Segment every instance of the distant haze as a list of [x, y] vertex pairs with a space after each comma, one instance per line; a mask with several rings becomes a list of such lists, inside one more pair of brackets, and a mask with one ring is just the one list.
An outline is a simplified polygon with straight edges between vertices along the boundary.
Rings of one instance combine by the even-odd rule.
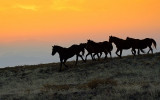
[[[52, 45], [59, 45], [64, 47], [68, 47], [74, 44], [84, 43], [89, 39], [93, 40], [97, 42], [109, 40], [108, 39], [110, 35], [116, 36], [124, 39], [128, 36], [130, 37], [142, 39], [147, 37], [150, 38], [154, 38], [157, 42], [157, 50], [154, 49], [154, 52], [160, 52], [160, 11], [159, 7], [160, 3], [160, 0], [98, 0], [48, 0], [13, 0], [1, 0], [0, 3], [0, 41], [0, 67], [5, 67], [9, 66], [22, 65], [35, 64], [57, 62], [59, 61], [59, 57], [57, 53], [53, 58], [51, 55]], [[130, 50], [126, 50], [128, 51], [123, 51], [123, 55], [131, 54]], [[115, 47], [112, 53], [115, 57]], [[75, 60], [74, 58], [69, 60]]]

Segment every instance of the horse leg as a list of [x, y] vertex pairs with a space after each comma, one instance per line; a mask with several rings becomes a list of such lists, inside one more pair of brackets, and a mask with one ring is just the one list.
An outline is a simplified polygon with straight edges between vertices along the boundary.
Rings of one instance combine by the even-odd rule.
[[121, 57], [122, 53], [123, 50], [121, 48], [119, 57], [121, 58], [123, 57]]
[[91, 52], [91, 56], [92, 60], [96, 60], [94, 54], [93, 56]]
[[98, 58], [98, 54], [96, 52], [93, 56], [93, 60], [96, 60], [95, 57], [96, 54]]
[[133, 48], [131, 51], [134, 56]]
[[76, 55], [76, 60], [75, 67], [77, 65], [78, 59], [78, 55]]
[[[85, 58], [85, 61], [87, 61], [87, 56], [91, 53], [88, 53]], [[93, 59], [92, 58], [92, 60], [93, 60]]]
[[102, 52], [100, 52], [100, 58], [102, 56]]
[[117, 56], [119, 56], [118, 51], [119, 53], [119, 49], [118, 48], [116, 52]]
[[66, 67], [68, 68], [69, 67], [65, 64], [67, 60], [66, 58], [63, 63], [65, 66]]
[[150, 50], [149, 48], [149, 51], [147, 52], [149, 55]]
[[153, 55], [153, 49], [151, 47], [151, 51]]
[[136, 50], [132, 48], [132, 53], [135, 57], [136, 53]]
[[97, 54], [98, 60], [100, 60], [100, 57], [98, 53]]
[[133, 48], [131, 51], [134, 56], [134, 53]]
[[140, 49], [138, 49], [138, 55], [140, 55]]
[[110, 50], [109, 53], [111, 58], [112, 58], [112, 54]]
[[151, 46], [149, 48], [151, 49], [148, 51], [148, 55], [150, 50], [153, 55], [153, 50]]
[[108, 52], [107, 51], [103, 52], [105, 53], [105, 58], [103, 59], [106, 59], [108, 54]]
[[60, 67], [59, 72], [61, 72], [61, 71], [63, 60], [61, 58], [60, 63]]
[[78, 54], [79, 58], [80, 56], [83, 61], [83, 62], [87, 62], [83, 59], [82, 55], [79, 55]]
[[93, 53], [93, 58], [95, 59], [96, 52], [94, 55]]

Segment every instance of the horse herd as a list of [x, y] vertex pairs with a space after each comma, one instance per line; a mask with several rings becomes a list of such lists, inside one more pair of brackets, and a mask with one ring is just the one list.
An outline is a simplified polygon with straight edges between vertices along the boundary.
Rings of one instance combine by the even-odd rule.
[[[149, 47], [149, 49], [148, 54], [151, 50], [151, 53], [153, 53], [152, 44], [152, 42], [156, 49], [156, 41], [154, 39], [150, 38], [146, 38], [141, 40], [142, 39], [136, 39], [128, 37], [125, 40], [114, 36], [109, 36], [109, 43], [108, 41], [100, 42], [95, 42], [91, 40], [87, 40], [87, 43], [82, 43], [78, 45], [75, 44], [71, 46], [68, 48], [66, 48], [59, 46], [56, 45], [52, 46], [52, 55], [53, 57], [56, 53], [57, 52], [59, 53], [60, 61], [60, 67], [59, 71], [61, 71], [62, 65], [62, 64], [66, 67], [68, 68], [69, 67], [65, 64], [67, 60], [75, 55], [76, 55], [76, 61], [75, 65], [77, 65], [78, 59], [79, 56], [85, 63], [86, 61], [88, 56], [90, 55], [93, 61], [94, 59], [95, 61], [95, 56], [97, 56], [99, 60], [103, 52], [105, 55], [105, 59], [106, 59], [109, 52], [110, 56], [111, 57], [112, 57], [111, 52], [113, 49], [112, 43], [114, 43], [115, 44], [117, 49], [116, 51], [116, 55], [120, 57], [121, 59], [122, 55], [122, 51], [125, 49], [130, 49], [131, 47], [131, 51], [134, 56], [136, 55], [136, 49], [138, 49], [138, 56], [140, 53], [140, 51], [144, 53], [146, 53], [142, 50], [144, 49], [148, 47]], [[88, 53], [86, 54], [85, 59], [83, 57], [85, 52], [85, 48], [86, 49]]]

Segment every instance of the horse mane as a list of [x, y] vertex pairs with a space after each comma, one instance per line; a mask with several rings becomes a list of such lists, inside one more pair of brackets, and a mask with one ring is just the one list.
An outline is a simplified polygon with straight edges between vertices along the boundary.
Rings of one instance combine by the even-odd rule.
[[136, 39], [134, 38], [128, 37], [125, 39]]
[[74, 44], [69, 47], [70, 48], [76, 46], [78, 44]]
[[88, 43], [80, 43], [80, 45], [86, 45]]
[[113, 36], [110, 37], [121, 40], [125, 40], [114, 36]]
[[125, 38], [127, 39], [134, 40], [141, 40], [139, 39], [129, 37]]
[[92, 40], [89, 40], [86, 42], [97, 43]]
[[59, 45], [55, 45], [52, 47], [59, 48], [64, 48], [66, 47], [57, 46]]
[[86, 46], [88, 44], [86, 43], [81, 43], [78, 45], [82, 46]]

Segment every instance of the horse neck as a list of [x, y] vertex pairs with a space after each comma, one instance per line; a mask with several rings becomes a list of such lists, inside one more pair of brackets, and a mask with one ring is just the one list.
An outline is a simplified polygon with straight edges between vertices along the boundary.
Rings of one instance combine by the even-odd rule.
[[82, 51], [83, 52], [86, 46], [84, 44], [81, 44], [79, 45], [78, 46], [80, 53]]
[[57, 50], [56, 53], [57, 51], [60, 55], [61, 51], [62, 53], [64, 49], [67, 49], [59, 46], [57, 46]]
[[91, 41], [87, 43], [90, 45], [95, 45], [97, 43], [93, 41]]
[[86, 43], [85, 44], [81, 44], [79, 45], [83, 48], [86, 48]]
[[108, 44], [110, 42], [107, 41], [105, 41], [101, 43], [105, 43]]
[[113, 42], [116, 44], [120, 43], [119, 42], [119, 41], [123, 41], [123, 39], [120, 39], [116, 37], [115, 38]]

